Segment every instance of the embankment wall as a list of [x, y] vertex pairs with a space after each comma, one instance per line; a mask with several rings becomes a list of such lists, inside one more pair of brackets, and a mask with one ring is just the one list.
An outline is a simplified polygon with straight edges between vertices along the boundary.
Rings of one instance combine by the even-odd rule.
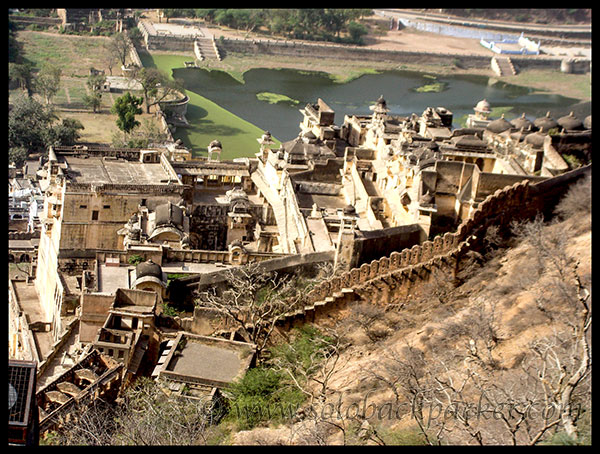
[[[217, 46], [222, 53], [236, 53], [262, 55], [279, 55], [316, 58], [328, 58], [346, 60], [379, 61], [387, 61], [410, 64], [421, 63], [444, 65], [457, 65], [463, 68], [489, 68], [492, 56], [455, 54], [428, 52], [400, 51], [363, 48], [359, 46], [332, 44], [303, 43], [291, 41], [264, 39], [265, 40], [233, 39], [223, 37], [216, 40]], [[561, 60], [542, 56], [529, 56], [522, 58], [511, 56], [512, 63], [521, 68], [547, 68], [560, 70]]]

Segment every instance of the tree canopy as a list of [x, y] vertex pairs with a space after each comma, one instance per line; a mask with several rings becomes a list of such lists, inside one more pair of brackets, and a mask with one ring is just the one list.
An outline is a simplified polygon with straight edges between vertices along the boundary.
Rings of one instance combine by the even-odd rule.
[[52, 99], [57, 93], [60, 88], [60, 81], [62, 73], [62, 69], [56, 65], [44, 64], [41, 70], [34, 79], [34, 91], [45, 98], [46, 104], [50, 104]]
[[127, 58], [129, 54], [129, 43], [124, 33], [116, 33], [110, 40], [106, 45], [107, 51], [112, 55], [124, 66], [125, 66]]
[[150, 107], [157, 104], [162, 101], [183, 90], [183, 83], [179, 80], [174, 80], [168, 77], [166, 73], [156, 68], [137, 68], [132, 75], [132, 79], [138, 81], [142, 87], [143, 96], [146, 106], [146, 113], [150, 113]]
[[73, 145], [79, 138], [78, 130], [83, 129], [83, 125], [77, 120], [70, 118], [64, 118], [61, 122], [57, 122], [58, 118], [51, 106], [44, 105], [32, 98], [23, 95], [15, 98], [9, 113], [8, 126], [9, 156], [18, 165], [25, 160], [29, 153], [34, 152], [45, 151], [50, 145]]
[[[163, 10], [166, 17], [172, 17], [181, 16], [202, 18], [206, 21], [233, 28], [251, 31], [264, 27], [268, 33], [300, 39], [333, 41], [340, 42], [362, 43], [362, 37], [366, 32], [366, 28], [357, 22], [361, 18], [372, 14], [372, 9], [350, 8], [292, 8], [270, 9], [235, 8], [231, 9], [212, 8], [201, 8], [199, 9], [175, 9]], [[347, 32], [347, 36], [342, 35]]]
[[90, 90], [90, 95], [84, 95], [83, 100], [85, 104], [92, 108], [94, 113], [96, 113], [98, 108], [101, 106], [102, 94], [102, 88], [106, 80], [106, 75], [98, 73], [96, 74], [91, 74], [88, 78], [87, 85]]
[[143, 98], [134, 96], [129, 92], [117, 99], [111, 109], [112, 113], [117, 114], [118, 117], [116, 121], [118, 128], [126, 134], [131, 132], [136, 127], [140, 125], [140, 122], [135, 119], [135, 115], [141, 114], [143, 110], [139, 107], [143, 102]]

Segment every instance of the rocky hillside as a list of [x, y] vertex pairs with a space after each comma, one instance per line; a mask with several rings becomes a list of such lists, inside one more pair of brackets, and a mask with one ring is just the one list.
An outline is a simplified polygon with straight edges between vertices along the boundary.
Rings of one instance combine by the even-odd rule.
[[313, 372], [303, 391], [310, 397], [291, 423], [232, 433], [229, 442], [245, 444], [489, 444], [590, 443], [591, 330], [591, 183], [588, 179], [573, 188], [559, 205], [554, 219], [514, 225], [506, 238], [492, 228], [486, 233], [487, 253], [473, 256], [472, 263], [457, 276], [434, 275], [428, 284], [392, 306], [383, 307], [375, 302], [351, 307], [334, 322], [318, 327], [324, 331], [336, 333], [340, 340]]

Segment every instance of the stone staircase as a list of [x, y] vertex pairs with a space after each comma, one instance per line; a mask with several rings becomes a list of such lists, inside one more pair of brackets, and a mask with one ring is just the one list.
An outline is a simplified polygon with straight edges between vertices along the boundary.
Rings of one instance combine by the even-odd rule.
[[506, 76], [516, 75], [517, 73], [510, 58], [511, 57], [493, 57], [491, 63], [492, 68], [497, 75], [501, 77]]
[[208, 37], [198, 38], [194, 41], [194, 53], [197, 59], [201, 61], [209, 60], [216, 61], [220, 61], [221, 57], [215, 42], [213, 36]]

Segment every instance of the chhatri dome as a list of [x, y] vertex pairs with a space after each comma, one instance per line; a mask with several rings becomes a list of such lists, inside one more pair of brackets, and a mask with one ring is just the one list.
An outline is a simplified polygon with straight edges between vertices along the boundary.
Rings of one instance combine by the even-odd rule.
[[491, 112], [491, 107], [489, 103], [486, 99], [482, 99], [484, 100], [479, 101], [475, 107], [474, 108], [475, 113], [487, 117]]

